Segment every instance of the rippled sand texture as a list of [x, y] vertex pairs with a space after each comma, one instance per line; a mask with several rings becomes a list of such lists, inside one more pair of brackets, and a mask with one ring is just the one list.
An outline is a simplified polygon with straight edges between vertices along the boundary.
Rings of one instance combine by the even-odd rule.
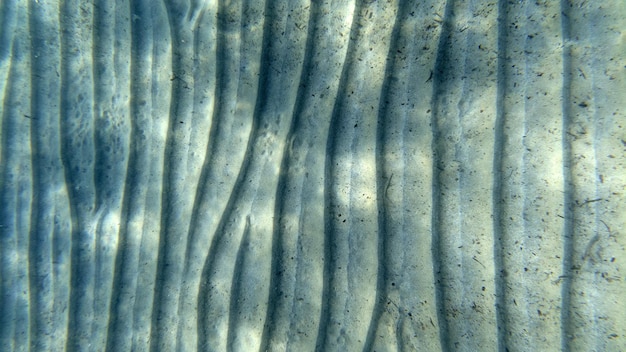
[[0, 280], [0, 351], [230, 351], [626, 351], [626, 95], [626, 1], [365, 0], [289, 1], [142, 0], [4, 0], [0, 2]]

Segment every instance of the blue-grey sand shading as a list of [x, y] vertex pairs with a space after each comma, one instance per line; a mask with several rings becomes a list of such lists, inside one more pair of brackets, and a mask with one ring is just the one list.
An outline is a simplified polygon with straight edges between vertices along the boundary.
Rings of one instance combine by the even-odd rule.
[[382, 0], [1, 0], [0, 11], [0, 351], [626, 351], [626, 1], [592, 1]]

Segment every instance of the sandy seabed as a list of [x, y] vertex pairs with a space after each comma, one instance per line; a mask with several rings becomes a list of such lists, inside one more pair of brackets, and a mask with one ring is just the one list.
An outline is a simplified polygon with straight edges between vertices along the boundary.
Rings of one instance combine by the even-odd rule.
[[304, 1], [3, 0], [0, 4], [0, 351], [550, 351], [626, 351], [626, 166], [626, 1], [591, 1], [373, 0]]

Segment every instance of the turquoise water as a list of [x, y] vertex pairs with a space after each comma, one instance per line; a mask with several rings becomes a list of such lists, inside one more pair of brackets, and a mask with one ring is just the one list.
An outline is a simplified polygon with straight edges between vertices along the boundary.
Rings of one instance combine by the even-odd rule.
[[626, 350], [625, 264], [626, 112], [623, 97], [626, 92], [626, 4], [621, 1], [326, 1], [28, 1], [0, 1], [0, 295], [0, 351], [191, 351], [195, 350], [280, 351], [615, 351]]

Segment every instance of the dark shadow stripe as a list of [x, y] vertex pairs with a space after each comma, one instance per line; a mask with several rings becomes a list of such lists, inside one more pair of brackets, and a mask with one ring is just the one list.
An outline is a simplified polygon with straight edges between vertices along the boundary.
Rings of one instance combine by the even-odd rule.
[[378, 211], [377, 217], [378, 225], [377, 252], [378, 262], [375, 302], [364, 346], [364, 351], [372, 351], [380, 323], [389, 294], [387, 287], [387, 280], [390, 274], [387, 264], [390, 259], [389, 249], [393, 239], [388, 236], [388, 221], [391, 222], [387, 210], [392, 206], [386, 196], [386, 191], [392, 176], [390, 171], [385, 168], [385, 157], [388, 146], [385, 142], [388, 137], [389, 119], [399, 118], [391, 115], [389, 111], [389, 102], [394, 94], [389, 88], [396, 77], [392, 74], [398, 70], [396, 57], [401, 45], [399, 39], [401, 35], [400, 30], [410, 14], [411, 2], [406, 0], [400, 0], [389, 40], [391, 44], [387, 52], [385, 70], [381, 87], [378, 110], [378, 116], [375, 146], [376, 180], [376, 187]]
[[12, 97], [15, 84], [13, 77], [16, 73], [12, 62], [14, 47], [13, 42], [14, 30], [17, 17], [16, 3], [10, 1], [3, 1], [2, 8], [3, 22], [10, 16], [8, 20], [0, 25], [0, 60], [8, 60], [6, 76], [0, 79], [6, 78], [6, 82], [2, 82], [4, 90], [0, 92], [0, 102], [3, 108], [0, 120], [2, 131], [0, 143], [1, 162], [0, 169], [0, 223], [0, 342], [0, 348], [8, 350], [14, 348], [15, 338], [17, 307], [16, 309], [17, 295], [15, 291], [16, 277], [14, 257], [17, 249], [17, 242], [18, 226], [16, 217], [17, 209], [17, 196], [18, 192], [14, 167], [17, 163], [17, 156], [12, 147], [18, 144], [18, 138], [15, 117], [11, 110]]
[[[336, 112], [337, 108], [337, 101], [336, 99], [331, 119], [328, 135], [325, 155], [324, 176], [324, 188], [323, 192], [324, 196], [324, 260], [323, 272], [322, 295], [322, 302], [320, 318], [320, 323], [318, 328], [315, 351], [318, 352], [323, 352], [326, 341], [326, 335], [327, 327], [330, 322], [330, 311], [329, 313], [331, 269], [334, 264], [332, 261], [332, 252], [330, 244], [332, 239], [331, 208], [331, 173], [332, 161], [331, 152], [335, 144], [334, 139], [335, 135], [333, 127], [336, 123], [337, 116]], [[338, 88], [342, 88], [342, 83], [345, 87], [345, 80], [341, 80]]]
[[45, 147], [45, 137], [42, 133], [47, 133], [47, 122], [49, 115], [42, 109], [42, 105], [46, 105], [43, 83], [47, 83], [48, 79], [44, 64], [47, 55], [38, 55], [35, 48], [45, 48], [45, 40], [43, 36], [45, 26], [40, 12], [30, 4], [29, 9], [32, 13], [29, 17], [29, 34], [31, 38], [31, 92], [30, 109], [31, 113], [30, 122], [30, 139], [33, 193], [32, 192], [28, 259], [29, 289], [29, 319], [31, 335], [29, 347], [34, 350], [43, 348], [39, 331], [45, 328], [45, 322], [41, 321], [41, 315], [46, 313], [45, 308], [41, 304], [41, 289], [40, 280], [46, 273], [46, 265], [51, 265], [51, 259], [45, 249], [48, 240], [45, 229], [46, 223], [42, 220], [46, 205], [43, 202], [42, 196], [46, 190], [46, 184], [42, 184], [42, 173], [46, 171], [40, 165], [47, 165], [46, 160], [42, 157]]
[[[200, 287], [198, 309], [198, 350], [206, 350], [209, 346], [204, 345], [208, 339], [207, 332], [210, 328], [207, 324], [208, 314], [208, 306], [211, 304], [210, 299], [211, 280], [213, 275], [212, 270], [215, 266], [216, 253], [218, 253], [225, 234], [225, 228], [234, 211], [236, 201], [239, 197], [244, 179], [249, 167], [250, 161], [252, 138], [248, 140], [247, 148], [241, 170], [238, 175], [237, 180], [229, 198], [227, 205], [218, 225], [209, 250], [202, 272], [202, 277]], [[256, 127], [254, 122], [252, 128]]]
[[332, 293], [336, 285], [337, 279], [333, 270], [337, 261], [335, 228], [334, 221], [335, 208], [338, 203], [336, 199], [335, 181], [332, 177], [335, 168], [336, 148], [340, 139], [345, 137], [341, 130], [340, 126], [343, 119], [343, 107], [348, 91], [347, 87], [349, 76], [355, 60], [357, 40], [360, 32], [358, 15], [362, 13], [366, 0], [357, 0], [353, 13], [356, 17], [351, 24], [349, 36], [349, 42], [338, 86], [337, 95], [333, 108], [327, 142], [326, 153], [324, 189], [325, 205], [324, 221], [325, 225], [324, 282], [323, 287], [322, 312], [316, 345], [316, 351], [324, 351], [326, 346], [332, 312], [330, 310], [331, 302], [334, 297]]
[[[304, 135], [307, 131], [305, 124], [301, 117], [307, 97], [311, 94], [310, 90], [312, 78], [311, 72], [315, 71], [315, 66], [313, 62], [316, 34], [319, 30], [318, 26], [321, 16], [319, 2], [311, 2], [309, 10], [309, 20], [307, 26], [307, 32], [304, 58], [298, 86], [298, 90], [290, 123], [290, 128], [287, 134], [280, 168], [275, 200], [274, 214], [280, 215], [273, 218], [272, 255], [270, 277], [270, 289], [264, 329], [262, 334], [260, 351], [265, 351], [271, 348], [270, 343], [275, 332], [278, 307], [287, 304], [294, 308], [293, 302], [288, 303], [284, 301], [281, 290], [285, 285], [286, 278], [282, 275], [282, 269], [285, 265], [285, 249], [283, 245], [285, 237], [289, 236], [281, 226], [281, 220], [284, 213], [285, 199], [289, 197], [295, 197], [302, 198], [302, 188], [299, 194], [293, 196], [287, 186], [298, 181], [288, 173], [291, 166], [291, 157], [288, 150], [295, 147], [289, 141], [308, 139]], [[296, 240], [299, 244], [302, 232], [298, 231]], [[289, 349], [289, 337], [287, 335], [286, 348]], [[298, 278], [294, 277], [294, 288], [297, 284]], [[300, 227], [303, 220], [301, 216], [298, 220]], [[299, 264], [300, 259], [298, 255], [297, 259]]]
[[229, 305], [229, 316], [227, 338], [227, 348], [230, 352], [233, 350], [235, 334], [233, 333], [237, 326], [236, 316], [238, 316], [237, 312], [239, 308], [239, 302], [241, 299], [241, 278], [246, 259], [247, 249], [249, 247], [250, 227], [250, 216], [248, 215], [245, 221], [246, 221], [242, 236], [241, 243], [237, 251], [235, 262], [233, 277], [231, 284], [231, 293]]
[[173, 72], [170, 110], [168, 131], [166, 141], [163, 204], [162, 212], [159, 255], [160, 259], [157, 275], [157, 292], [153, 312], [156, 316], [156, 329], [153, 328], [152, 349], [171, 350], [176, 348], [178, 332], [175, 327], [180, 326], [179, 305], [182, 291], [181, 286], [184, 273], [184, 257], [189, 237], [190, 217], [188, 216], [193, 210], [194, 202], [187, 200], [197, 198], [196, 175], [191, 170], [193, 166], [189, 158], [189, 146], [193, 139], [193, 117], [196, 83], [193, 76], [194, 34], [193, 28], [186, 20], [186, 6], [166, 1], [166, 11], [170, 30], [172, 51], [171, 62]]
[[[150, 343], [150, 351], [158, 351], [162, 349], [163, 340], [162, 331], [166, 329], [161, 321], [164, 319], [162, 307], [166, 276], [165, 273], [170, 250], [169, 249], [168, 233], [170, 220], [169, 218], [172, 206], [172, 198], [176, 197], [171, 180], [176, 170], [172, 170], [172, 166], [177, 164], [172, 162], [172, 159], [176, 157], [173, 154], [175, 150], [173, 135], [176, 121], [173, 120], [173, 116], [177, 116], [178, 104], [178, 98], [181, 94], [179, 90], [184, 89], [179, 79], [175, 79], [172, 83], [170, 92], [171, 102], [169, 108], [169, 112], [167, 130], [165, 140], [165, 146], [162, 170], [163, 174], [161, 178], [161, 206], [159, 233], [158, 238], [159, 238], [156, 275], [152, 309]], [[166, 7], [169, 32], [171, 37], [172, 69], [176, 75], [176, 69], [177, 55], [177, 34], [174, 26], [172, 10], [165, 4], [161, 6]], [[159, 11], [157, 8], [152, 11]]]
[[[185, 251], [184, 262], [185, 274], [190, 266], [190, 256], [193, 247], [197, 245], [197, 238], [198, 234], [196, 230], [198, 225], [202, 218], [198, 212], [207, 194], [209, 176], [216, 147], [216, 143], [218, 128], [220, 123], [221, 109], [217, 109], [222, 97], [222, 91], [218, 88], [224, 80], [222, 77], [216, 74], [216, 87], [214, 95], [214, 105], [215, 107], [209, 132], [207, 147], [204, 154], [205, 156], [198, 181], [198, 185], [194, 200], [191, 214], [190, 225], [188, 232], [188, 239]], [[199, 36], [194, 35], [194, 55], [198, 55], [199, 40]], [[197, 96], [194, 94], [194, 107], [197, 102]], [[179, 314], [182, 306], [182, 300], [179, 304]], [[198, 22], [201, 22], [203, 14], [199, 16]], [[223, 65], [216, 64], [216, 68]], [[194, 89], [196, 95], [198, 90]], [[197, 114], [194, 110], [193, 115]], [[220, 59], [218, 62], [222, 62]], [[223, 72], [222, 68], [220, 71]]]
[[[225, 34], [227, 29], [226, 8], [225, 1], [219, 1], [216, 17], [216, 24], [217, 28], [216, 35], [216, 83], [214, 112], [211, 120], [213, 120], [209, 134], [209, 139], [208, 146], [214, 145], [219, 129], [217, 125], [221, 119], [218, 117], [222, 116], [224, 108], [222, 103], [224, 82], [228, 79], [226, 69], [227, 48], [226, 43], [227, 39]], [[209, 328], [206, 324], [207, 320], [208, 292], [208, 288], [209, 270], [212, 265], [212, 256], [215, 250], [216, 239], [223, 226], [223, 218], [221, 218], [214, 237], [210, 245], [207, 257], [201, 275], [200, 288], [198, 294], [198, 308], [197, 321], [198, 333], [197, 350], [202, 351], [208, 348], [205, 343], [208, 339], [207, 332]], [[200, 177], [201, 183], [199, 184], [204, 184], [209, 172], [210, 161], [213, 156], [211, 154], [211, 158], [207, 158]], [[232, 191], [226, 208], [227, 210], [232, 202]], [[191, 223], [195, 224], [197, 220], [193, 218]], [[240, 172], [238, 178], [242, 175]]]
[[396, 322], [395, 335], [397, 347], [397, 351], [400, 352], [404, 352], [405, 350], [405, 344], [402, 331], [402, 327], [403, 327], [407, 318], [406, 317], [404, 313], [405, 312], [400, 311], [400, 314], [398, 319]]
[[[281, 227], [281, 219], [283, 212], [283, 198], [289, 197], [289, 192], [286, 191], [286, 187], [290, 180], [288, 175], [284, 174], [289, 167], [289, 159], [287, 151], [289, 147], [287, 143], [283, 152], [283, 159], [281, 163], [276, 193], [276, 200], [274, 208], [274, 214], [280, 214], [273, 217], [273, 225], [271, 252], [270, 277], [268, 304], [265, 320], [264, 328], [261, 339], [260, 347], [260, 351], [268, 351], [270, 348], [270, 341], [275, 331], [277, 306], [281, 305], [283, 300], [281, 289], [284, 285], [284, 280], [281, 274], [285, 262], [283, 254], [284, 252], [283, 239], [286, 235]], [[294, 134], [294, 125], [292, 121], [290, 130], [287, 136], [287, 142]], [[295, 113], [291, 120], [295, 119]]]
[[[130, 107], [116, 102], [116, 97], [131, 94], [130, 61], [127, 56], [130, 52], [124, 44], [132, 41], [132, 21], [126, 16], [130, 11], [130, 4], [123, 5], [105, 0], [95, 0], [93, 4], [92, 52], [93, 62], [92, 68], [94, 87], [93, 99], [94, 115], [94, 179], [96, 209], [103, 208], [105, 213], [119, 211], [119, 224], [113, 232], [105, 228], [104, 223], [100, 220], [95, 231], [95, 271], [94, 316], [91, 340], [91, 344], [104, 349], [107, 343], [109, 327], [116, 316], [112, 305], [118, 279], [116, 272], [117, 260], [124, 250], [118, 245], [125, 242], [124, 224], [127, 220], [126, 212], [124, 208], [125, 197], [124, 190], [127, 186], [126, 179], [128, 171], [133, 117], [130, 113]], [[116, 250], [109, 246], [110, 241], [117, 241]], [[128, 26], [129, 30], [121, 31]]]
[[[112, 136], [108, 134], [112, 132], [107, 127], [109, 118], [103, 116], [104, 110], [102, 105], [107, 105], [115, 87], [116, 80], [114, 76], [117, 74], [114, 59], [111, 54], [115, 55], [115, 46], [114, 41], [119, 40], [114, 33], [115, 27], [115, 6], [106, 0], [94, 0], [93, 7], [93, 22], [92, 39], [93, 43], [91, 55], [93, 59], [94, 101], [94, 147], [95, 153], [94, 174], [95, 194], [96, 204], [106, 204], [109, 198], [116, 191], [107, 180], [108, 167], [116, 168], [113, 152], [105, 149]], [[100, 242], [101, 231], [97, 230], [97, 243], [96, 257], [101, 253]], [[96, 271], [97, 275], [100, 271], [101, 258], [98, 258]], [[97, 278], [95, 282], [99, 282], [101, 278]]]
[[[93, 72], [81, 73], [75, 70], [76, 62], [81, 48], [79, 44], [86, 38], [87, 29], [81, 28], [79, 24], [86, 19], [89, 12], [84, 7], [92, 8], [92, 4], [86, 4], [79, 8], [77, 1], [60, 1], [61, 39], [61, 112], [61, 156], [69, 198], [71, 225], [71, 262], [70, 266], [71, 284], [69, 308], [68, 337], [66, 348], [68, 351], [83, 350], [89, 345], [92, 332], [92, 321], [94, 309], [95, 270], [94, 257], [90, 256], [95, 249], [95, 239], [91, 239], [94, 234], [87, 232], [87, 221], [93, 220], [96, 212], [94, 188], [94, 165], [95, 155], [94, 151], [93, 108]], [[91, 82], [90, 91], [84, 91], [82, 85], [86, 82]], [[87, 112], [82, 111], [77, 117], [77, 111], [80, 107], [92, 109]], [[74, 126], [80, 121], [81, 129]], [[85, 133], [80, 131], [90, 131]]]
[[[77, 296], [74, 291], [76, 282], [77, 270], [75, 264], [77, 259], [77, 246], [75, 240], [78, 235], [78, 231], [76, 227], [77, 222], [76, 205], [72, 198], [72, 187], [68, 187], [68, 199], [70, 218], [70, 281], [67, 334], [66, 351], [72, 351], [76, 350], [76, 342], [73, 335], [77, 330], [77, 324], [76, 320], [77, 310]], [[71, 151], [68, 141], [68, 118], [65, 114], [61, 114], [60, 118], [61, 132], [61, 158], [63, 166], [65, 184], [72, 185], [72, 178], [71, 165], [68, 155]], [[68, 36], [62, 34], [70, 32], [67, 24], [69, 23], [68, 6], [67, 1], [62, 0], [59, 4], [60, 13], [61, 49], [61, 55], [63, 59], [69, 51], [69, 41]], [[69, 68], [65, 58], [61, 63], [60, 81], [62, 82], [61, 87], [61, 97], [60, 110], [65, 112], [70, 103], [68, 100], [67, 81]]]
[[60, 185], [52, 184], [56, 172], [53, 168], [56, 149], [54, 143], [58, 141], [58, 128], [53, 127], [59, 116], [59, 110], [60, 96], [60, 83], [57, 76], [60, 53], [58, 31], [46, 16], [44, 9], [33, 3], [29, 3], [29, 16], [31, 43], [31, 70], [30, 133], [32, 177], [33, 184], [29, 249], [29, 265], [30, 313], [30, 348], [34, 350], [47, 350], [51, 348], [49, 331], [54, 329], [53, 315], [54, 293], [54, 273], [52, 269], [53, 259], [52, 239], [54, 231], [51, 220], [55, 217], [54, 195], [52, 190]]
[[[128, 307], [129, 302], [126, 300], [124, 291], [130, 288], [125, 284], [133, 278], [130, 278], [138, 273], [129, 271], [129, 262], [138, 260], [139, 251], [133, 248], [128, 238], [129, 230], [129, 212], [137, 207], [136, 203], [130, 198], [137, 196], [133, 191], [141, 186], [141, 181], [146, 179], [139, 175], [142, 171], [128, 171], [125, 176], [125, 187], [122, 200], [121, 209], [120, 227], [118, 236], [119, 249], [115, 255], [114, 263], [113, 284], [109, 307], [109, 322], [107, 328], [107, 334], [105, 344], [105, 351], [114, 351], [120, 349], [124, 341], [118, 341], [125, 335], [132, 334], [132, 332], [125, 329], [124, 324], [128, 325], [133, 319], [131, 314], [130, 320], [128, 317], [122, 318], [122, 314], [125, 313], [122, 309], [129, 309], [132, 313], [132, 306]], [[135, 122], [133, 123], [130, 136], [131, 144], [129, 155], [128, 170], [142, 170], [138, 166], [141, 152], [137, 150], [139, 147], [132, 147], [132, 144], [138, 143], [137, 139]], [[135, 107], [136, 103], [133, 103], [131, 97], [131, 114], [134, 116]], [[129, 327], [132, 329], [132, 322]], [[131, 266], [133, 269], [137, 266]]]
[[444, 147], [443, 143], [440, 139], [441, 131], [439, 130], [438, 113], [440, 109], [440, 96], [446, 94], [445, 90], [446, 72], [449, 66], [449, 51], [451, 47], [450, 41], [454, 27], [454, 15], [452, 11], [455, 1], [449, 0], [446, 4], [433, 73], [433, 89], [431, 122], [432, 136], [433, 167], [432, 176], [432, 250], [435, 291], [440, 341], [443, 352], [452, 350], [448, 336], [448, 324], [445, 313], [446, 307], [445, 299], [446, 291], [443, 283], [444, 277], [441, 251], [443, 246], [441, 238], [440, 222], [445, 221], [440, 201], [441, 181], [439, 177], [442, 160], [440, 156]]
[[[195, 300], [195, 308], [198, 304], [198, 292], [189, 292], [192, 287], [187, 280], [191, 275], [198, 276], [192, 273], [196, 268], [191, 261], [196, 262], [200, 259], [196, 251], [200, 248], [205, 248], [205, 244], [198, 239], [207, 234], [199, 232], [205, 227], [202, 226], [207, 214], [201, 212], [204, 206], [209, 203], [207, 199], [210, 187], [212, 168], [222, 166], [215, 162], [217, 145], [220, 140], [218, 134], [221, 118], [221, 108], [222, 91], [219, 87], [224, 81], [223, 77], [219, 77], [218, 69], [224, 72], [219, 63], [215, 64], [215, 76], [209, 77], [199, 74], [204, 70], [210, 72], [209, 68], [199, 66], [199, 56], [208, 55], [201, 51], [203, 38], [200, 34], [205, 32], [199, 30], [206, 12], [206, 8], [197, 8], [198, 13], [192, 13], [193, 8], [200, 5], [191, 4], [185, 21], [192, 25], [193, 46], [192, 50], [193, 56], [192, 72], [194, 76], [191, 119], [192, 123], [202, 118], [200, 115], [204, 98], [213, 101], [214, 107], [211, 118], [208, 134], [208, 141], [205, 149], [190, 215], [189, 224], [186, 235], [187, 240], [182, 258], [184, 262], [181, 275], [181, 290], [179, 296], [177, 313], [180, 318], [185, 316], [189, 301]], [[176, 338], [176, 351], [185, 350], [189, 346], [197, 344], [198, 341], [182, 343], [186, 337], [184, 332], [188, 327], [186, 321], [181, 319], [177, 327]], [[211, 96], [207, 92], [206, 86], [212, 86], [209, 80], [205, 81], [205, 79], [215, 79], [215, 85]], [[198, 338], [198, 324], [191, 328], [196, 328], [196, 338]], [[195, 137], [192, 131], [189, 142]], [[217, 216], [215, 213], [208, 216]], [[196, 314], [196, 323], [198, 315]]]
[[[258, 87], [253, 116], [251, 135], [240, 174], [232, 193], [234, 202], [229, 204], [222, 219], [224, 225], [233, 218], [235, 211], [234, 205], [240, 202], [243, 194], [248, 187], [246, 179], [250, 180], [258, 176], [251, 173], [252, 158], [257, 154], [254, 148], [258, 145], [257, 141], [262, 138], [267, 126], [276, 126], [280, 124], [279, 118], [265, 112], [268, 103], [269, 88], [271, 88], [270, 75], [275, 75], [272, 65], [274, 58], [278, 57], [275, 41], [280, 35], [275, 32], [274, 19], [281, 15], [281, 9], [277, 9], [280, 0], [266, 0], [264, 10], [262, 47]], [[240, 315], [238, 311], [239, 307], [237, 303], [241, 298], [241, 286], [238, 279], [242, 275], [246, 255], [248, 255], [248, 241], [251, 215], [247, 214], [245, 229], [238, 248], [235, 269], [232, 278], [227, 337], [227, 349], [232, 350], [236, 336], [235, 332], [239, 324]], [[216, 237], [223, 238], [225, 226], [220, 226]], [[242, 33], [246, 20], [245, 4], [242, 13]], [[209, 257], [216, 257], [211, 250]]]
[[497, 57], [496, 116], [494, 129], [493, 168], [492, 172], [493, 176], [492, 206], [494, 235], [494, 245], [493, 249], [494, 257], [495, 305], [498, 351], [502, 352], [507, 351], [507, 338], [509, 330], [506, 318], [508, 314], [506, 302], [506, 281], [504, 276], [505, 268], [504, 262], [505, 242], [504, 238], [505, 232], [505, 226], [502, 211], [502, 205], [504, 201], [503, 186], [503, 157], [505, 145], [504, 126], [506, 117], [505, 110], [505, 102], [507, 82], [507, 74], [506, 65], [508, 29], [508, 0], [499, 0], [497, 25], [498, 30], [497, 41]]
[[[244, 180], [248, 173], [249, 167], [251, 163], [252, 147], [258, 135], [258, 105], [253, 115], [250, 133], [247, 143], [243, 160], [231, 193], [210, 245], [209, 251], [203, 267], [200, 286], [198, 310], [198, 350], [205, 350], [210, 347], [206, 345], [208, 338], [208, 332], [210, 328], [207, 324], [208, 316], [208, 308], [210, 304], [210, 292], [213, 273], [211, 272], [215, 265], [216, 254], [218, 251], [225, 235], [225, 228], [235, 210], [235, 205], [243, 189]], [[217, 71], [218, 83], [217, 90], [219, 90], [219, 83], [226, 79], [227, 72], [224, 69], [225, 65], [221, 64], [226, 56], [226, 37], [218, 34], [226, 32], [228, 20], [227, 5], [224, 0], [218, 4], [218, 32], [216, 48], [217, 52]], [[242, 17], [239, 30], [242, 35], [242, 47], [246, 42], [244, 28], [246, 20], [245, 10], [249, 6], [245, 3], [241, 11]], [[260, 83], [263, 76], [262, 73], [259, 81]], [[259, 87], [260, 92], [263, 87]], [[263, 61], [260, 66], [263, 67]]]
[[[228, 21], [226, 17], [227, 9], [224, 1], [220, 1], [216, 13], [216, 24], [217, 28], [216, 32], [215, 57], [215, 78], [214, 107], [205, 157], [200, 175], [198, 191], [194, 200], [194, 204], [191, 221], [192, 225], [189, 232], [190, 239], [187, 244], [186, 253], [188, 254], [192, 252], [192, 248], [196, 243], [196, 239], [198, 235], [196, 230], [198, 224], [201, 220], [199, 209], [207, 196], [210, 185], [208, 183], [213, 170], [218, 151], [222, 121], [223, 116], [230, 113], [222, 102], [225, 95], [224, 91], [221, 87], [227, 86], [227, 83], [230, 78], [229, 73], [227, 68], [230, 64], [230, 56], [227, 52], [227, 45], [228, 37], [223, 33], [228, 33], [229, 26], [227, 25]], [[189, 268], [189, 255], [185, 255], [185, 268]], [[201, 329], [198, 330], [198, 339], [201, 340], [200, 335]], [[211, 255], [212, 251], [210, 248], [207, 260]], [[224, 215], [229, 207], [227, 206], [223, 214]], [[241, 175], [241, 168], [238, 174]], [[197, 326], [201, 326], [200, 321]], [[200, 319], [200, 313], [197, 318]], [[197, 40], [201, 39], [196, 36]], [[250, 153], [246, 152], [246, 156]]]
[[[151, 46], [152, 35], [146, 35], [147, 31], [151, 33], [151, 23], [146, 16], [148, 3], [144, 0], [132, 0], [130, 6], [130, 11], [138, 17], [130, 22], [131, 27], [130, 70], [130, 137], [128, 165], [125, 180], [122, 202], [119, 238], [119, 249], [116, 255], [110, 307], [110, 318], [107, 335], [106, 350], [111, 352], [127, 348], [132, 348], [132, 338], [135, 330], [134, 321], [134, 307], [138, 270], [138, 265], [140, 253], [141, 239], [135, 244], [128, 237], [130, 232], [129, 225], [131, 211], [137, 211], [144, 206], [147, 192], [144, 185], [148, 183], [150, 166], [150, 158], [147, 152], [150, 148], [150, 139], [146, 137], [152, 131], [146, 128], [146, 121], [140, 121], [141, 117], [146, 115], [144, 109], [145, 103], [142, 99], [150, 100], [150, 88], [143, 83], [146, 75], [151, 73], [151, 65], [147, 65], [140, 55], [149, 55]], [[125, 319], [123, 314], [130, 314]]]
[[572, 146], [568, 133], [570, 129], [572, 119], [570, 110], [571, 104], [572, 69], [570, 39], [571, 39], [570, 0], [560, 0], [561, 14], [561, 26], [563, 46], [563, 66], [562, 75], [563, 79], [562, 92], [562, 135], [563, 165], [562, 169], [564, 185], [563, 208], [564, 225], [563, 230], [563, 256], [561, 296], [561, 351], [566, 352], [571, 350], [570, 342], [574, 327], [571, 323], [571, 316], [572, 275], [574, 274], [572, 269], [574, 245], [574, 213], [571, 208], [574, 198], [574, 185], [572, 171]]
[[[17, 20], [17, 0], [4, 0], [0, 5], [0, 17], [2, 18], [0, 28], [0, 62], [7, 61], [9, 60], [12, 53], [13, 45], [13, 40], [15, 33], [15, 27]], [[8, 79], [7, 82], [3, 82], [6, 90]], [[9, 77], [9, 73], [6, 71], [7, 77]], [[6, 67], [9, 68], [10, 64]], [[3, 99], [6, 97], [0, 97]]]

